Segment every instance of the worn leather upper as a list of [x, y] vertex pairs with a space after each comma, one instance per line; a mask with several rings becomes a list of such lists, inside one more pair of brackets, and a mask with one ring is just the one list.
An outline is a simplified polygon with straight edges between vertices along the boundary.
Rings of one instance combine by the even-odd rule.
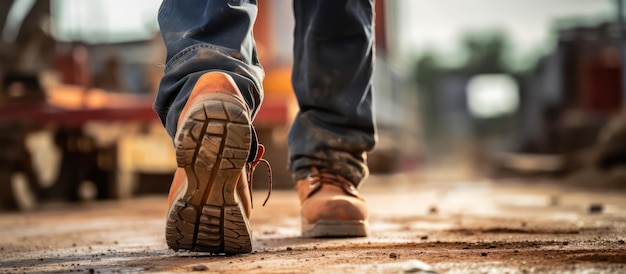
[[357, 190], [351, 182], [340, 176], [312, 168], [309, 176], [297, 182], [297, 190], [301, 204], [303, 221], [310, 223], [314, 223], [321, 220], [328, 221], [363, 221], [368, 219], [368, 211], [364, 200], [359, 194]]

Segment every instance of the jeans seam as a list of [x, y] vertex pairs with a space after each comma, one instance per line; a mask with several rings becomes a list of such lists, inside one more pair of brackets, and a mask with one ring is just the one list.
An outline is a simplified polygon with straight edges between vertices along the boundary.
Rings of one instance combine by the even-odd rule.
[[187, 47], [172, 57], [171, 59], [166, 65], [164, 72], [168, 72], [169, 71], [185, 56], [191, 52], [201, 48], [207, 48], [215, 50], [227, 56], [230, 56], [230, 54], [222, 49], [218, 47], [212, 45], [204, 44], [198, 44]]

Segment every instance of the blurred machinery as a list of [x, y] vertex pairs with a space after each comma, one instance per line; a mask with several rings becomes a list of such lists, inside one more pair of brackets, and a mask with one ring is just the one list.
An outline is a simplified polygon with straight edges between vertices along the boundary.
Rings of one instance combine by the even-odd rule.
[[597, 167], [608, 170], [614, 167], [626, 165], [626, 155], [624, 133], [624, 105], [622, 52], [619, 45], [623, 35], [617, 23], [611, 22], [593, 26], [575, 26], [562, 28], [558, 33], [558, 44], [552, 52], [541, 59], [535, 71], [526, 77], [521, 77], [524, 89], [521, 95], [521, 107], [516, 122], [519, 126], [511, 153], [502, 153], [496, 157], [494, 163], [499, 169], [500, 175], [510, 172], [518, 172], [530, 174], [570, 174], [586, 167]]
[[[9, 0], [0, 2], [0, 82], [0, 202], [0, 208], [31, 209], [41, 201], [124, 198], [143, 193], [166, 193], [176, 164], [174, 151], [169, 138], [151, 108], [152, 101], [162, 75], [165, 50], [155, 23], [157, 1], [138, 1], [155, 9], [149, 11], [136, 11], [144, 17], [133, 21], [138, 31], [131, 35], [128, 29], [121, 27], [106, 29], [119, 23], [114, 18], [120, 10], [112, 6], [121, 1], [94, 0], [89, 2], [69, 0], [48, 1]], [[272, 163], [274, 187], [292, 188], [291, 178], [287, 169], [287, 132], [298, 107], [291, 88], [292, 37], [293, 23], [291, 3], [286, 1], [263, 1], [258, 3], [259, 11], [254, 31], [259, 58], [265, 70], [264, 101], [254, 123], [260, 140], [267, 148], [266, 158]], [[413, 116], [415, 98], [406, 99], [406, 86], [399, 86], [400, 79], [385, 61], [387, 46], [384, 2], [377, 0], [376, 11], [377, 66], [375, 84], [380, 92], [374, 95], [379, 115], [379, 148], [369, 155], [372, 172], [390, 172], [406, 166], [403, 155], [413, 155], [416, 141], [415, 129], [419, 126], [414, 119], [398, 119]], [[256, 176], [258, 186], [264, 185], [265, 176]], [[86, 24], [95, 20], [108, 24]], [[135, 4], [124, 9], [136, 8], [141, 5]], [[58, 25], [68, 28], [64, 32]]]
[[[132, 197], [138, 192], [166, 193], [176, 164], [170, 138], [166, 134], [151, 107], [162, 71], [158, 64], [163, 62], [164, 51], [158, 32], [154, 32], [154, 38], [110, 43], [85, 43], [81, 41], [60, 41], [50, 33], [50, 22], [54, 17], [51, 1], [2, 1], [0, 5], [0, 30], [4, 30], [3, 38], [10, 29], [12, 39], [3, 39], [0, 46], [0, 183], [0, 208], [32, 209], [41, 201], [122, 198]], [[256, 120], [259, 137], [275, 153], [268, 155], [273, 163], [286, 166], [284, 157], [277, 157], [278, 153], [286, 154], [286, 142], [277, 139], [287, 127], [291, 101], [287, 94], [291, 94], [289, 82], [290, 74], [288, 64], [267, 63], [266, 100]], [[288, 174], [277, 167], [275, 176], [278, 186], [288, 184]], [[17, 23], [11, 11], [25, 9]], [[130, 70], [133, 76], [125, 79]], [[24, 2], [32, 4], [24, 7]]]

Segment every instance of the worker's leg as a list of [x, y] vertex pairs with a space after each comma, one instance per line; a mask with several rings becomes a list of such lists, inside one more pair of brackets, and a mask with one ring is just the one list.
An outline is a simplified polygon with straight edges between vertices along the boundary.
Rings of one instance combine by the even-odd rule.
[[253, 117], [262, 101], [262, 89], [263, 71], [259, 64], [251, 30], [257, 14], [256, 1], [252, 0], [164, 0], [159, 11], [158, 19], [162, 35], [167, 51], [166, 67], [154, 105], [155, 110], [172, 138], [175, 136], [179, 117], [192, 89], [200, 76], [210, 71], [222, 71], [228, 73], [235, 81], [252, 112]]
[[304, 178], [310, 174], [312, 166], [332, 172], [345, 178], [357, 186], [368, 174], [365, 152], [373, 148], [376, 139], [372, 111], [371, 93], [372, 83], [373, 33], [373, 4], [371, 0], [321, 0], [317, 1], [295, 0], [294, 7], [296, 21], [295, 34], [295, 54], [292, 80], [300, 108], [289, 134], [290, 168], [296, 180]]
[[169, 206], [166, 224], [166, 243], [174, 250], [185, 250], [218, 253], [246, 253], [252, 250], [251, 232], [249, 222], [252, 202], [247, 178], [258, 151], [262, 157], [263, 150], [258, 150], [251, 122], [262, 99], [261, 85], [263, 71], [258, 63], [251, 31], [257, 11], [256, 3], [252, 1], [218, 0], [164, 0], [159, 13], [159, 21], [167, 52], [167, 63], [155, 104], [155, 109], [173, 138], [176, 151], [177, 167], [168, 197]]

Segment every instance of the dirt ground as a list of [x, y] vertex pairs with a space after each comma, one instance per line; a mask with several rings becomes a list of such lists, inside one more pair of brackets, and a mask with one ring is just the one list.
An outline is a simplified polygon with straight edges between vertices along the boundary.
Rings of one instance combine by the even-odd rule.
[[371, 236], [367, 238], [339, 239], [303, 239], [299, 237], [298, 201], [293, 191], [275, 191], [266, 207], [260, 207], [265, 191], [256, 192], [252, 222], [254, 233], [254, 250], [251, 254], [231, 256], [169, 251], [164, 241], [166, 196], [142, 197], [130, 200], [73, 204], [62, 203], [50, 204], [31, 213], [0, 213], [0, 272], [79, 272], [98, 273], [183, 272], [206, 271], [214, 273], [434, 273], [582, 273], [626, 273], [626, 200], [624, 191], [589, 191], [568, 186], [534, 182], [493, 182], [481, 180], [467, 182], [417, 183], [414, 174], [401, 174], [390, 176], [374, 176], [362, 190], [371, 208]]

